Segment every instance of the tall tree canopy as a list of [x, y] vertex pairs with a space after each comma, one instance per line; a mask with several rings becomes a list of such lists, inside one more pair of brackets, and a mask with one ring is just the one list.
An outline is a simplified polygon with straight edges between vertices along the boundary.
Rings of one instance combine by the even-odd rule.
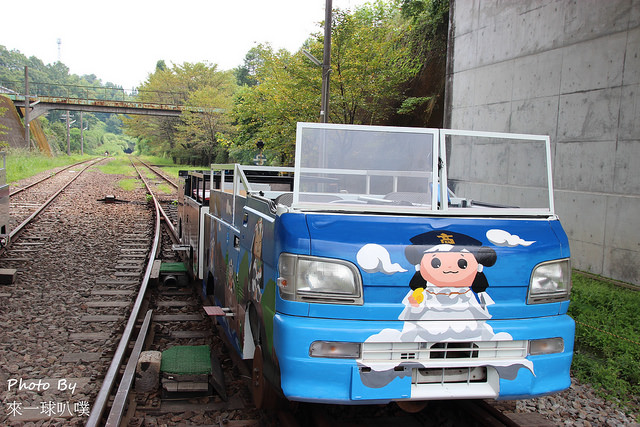
[[232, 71], [218, 71], [216, 64], [200, 63], [186, 63], [169, 67], [159, 60], [156, 69], [138, 89], [137, 99], [142, 102], [148, 102], [189, 106], [201, 108], [200, 112], [184, 112], [180, 117], [130, 116], [124, 120], [127, 133], [143, 141], [141, 145], [154, 154], [169, 154], [175, 159], [185, 162], [205, 164], [214, 161], [226, 161], [226, 147], [224, 143], [232, 129], [227, 112], [232, 108], [232, 96], [235, 90], [235, 79]]
[[238, 125], [238, 131], [231, 153], [233, 160], [248, 161], [257, 153], [256, 146], [257, 141], [264, 142], [266, 151], [272, 163], [288, 164], [293, 160], [296, 123], [300, 121], [317, 121], [319, 112], [319, 96], [321, 81], [317, 76], [320, 71], [300, 52], [294, 55], [285, 50], [274, 52], [269, 45], [260, 45], [252, 50], [246, 59], [258, 64], [252, 76], [256, 83], [251, 86], [245, 85], [237, 92], [233, 112], [234, 118]]
[[[432, 117], [443, 101], [448, 0], [379, 0], [353, 11], [334, 10], [332, 17], [332, 39], [329, 120], [333, 123], [403, 125], [419, 126], [434, 125]], [[251, 50], [245, 58], [245, 64], [235, 72], [242, 87], [237, 94], [233, 112], [239, 130], [230, 149], [231, 159], [246, 162], [253, 158], [257, 150], [255, 145], [258, 140], [264, 142], [268, 161], [272, 163], [292, 164], [295, 147], [295, 124], [299, 121], [319, 121], [322, 79], [321, 69], [304, 55], [305, 50], [317, 58], [323, 58], [324, 34], [318, 33], [309, 38], [301, 49], [294, 54], [284, 51], [274, 52], [270, 45], [261, 45]]]

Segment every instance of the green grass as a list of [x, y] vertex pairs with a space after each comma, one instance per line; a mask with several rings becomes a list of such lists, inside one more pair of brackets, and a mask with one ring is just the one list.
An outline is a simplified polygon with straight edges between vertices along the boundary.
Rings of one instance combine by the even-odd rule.
[[136, 172], [131, 163], [128, 157], [124, 156], [117, 156], [109, 161], [98, 166], [98, 167], [103, 173], [110, 174], [114, 174], [130, 176], [137, 176]]
[[167, 157], [152, 156], [148, 156], [144, 155], [145, 156], [140, 156], [141, 159], [147, 163], [152, 165], [165, 166], [175, 166], [171, 158]]
[[50, 170], [55, 168], [74, 164], [91, 158], [92, 156], [84, 155], [86, 156], [74, 155], [70, 156], [64, 155], [59, 155], [56, 157], [48, 157], [39, 153], [29, 152], [25, 150], [12, 149], [7, 155], [6, 159], [7, 179], [7, 183], [11, 183], [17, 181], [30, 177], [44, 171]]
[[100, 165], [98, 167], [103, 173], [121, 175], [127, 176], [132, 178], [123, 178], [118, 181], [118, 186], [125, 191], [131, 191], [143, 187], [142, 181], [137, 178], [137, 174], [128, 156], [116, 156], [108, 162]]
[[576, 338], [572, 370], [577, 378], [596, 387], [604, 397], [617, 400], [625, 406], [633, 407], [636, 412], [640, 396], [640, 291], [624, 288], [603, 280], [576, 273], [573, 276], [573, 284], [569, 313], [576, 321]]
[[155, 165], [161, 167], [164, 172], [169, 176], [174, 178], [178, 178], [178, 172], [181, 170], [202, 170], [207, 168], [193, 166], [189, 165], [177, 165], [173, 163], [171, 158], [160, 157], [156, 156], [140, 156], [142, 160], [151, 165]]
[[118, 186], [122, 189], [126, 191], [131, 191], [143, 187], [142, 183], [139, 179], [131, 178], [129, 179], [123, 179], [119, 181], [118, 182]]
[[156, 188], [166, 194], [171, 194], [173, 190], [173, 187], [172, 187], [167, 184], [165, 184], [163, 183], [156, 186]]
[[181, 170], [202, 170], [204, 169], [200, 167], [188, 166], [163, 166], [162, 169], [167, 175], [176, 179], [178, 178], [180, 169]]

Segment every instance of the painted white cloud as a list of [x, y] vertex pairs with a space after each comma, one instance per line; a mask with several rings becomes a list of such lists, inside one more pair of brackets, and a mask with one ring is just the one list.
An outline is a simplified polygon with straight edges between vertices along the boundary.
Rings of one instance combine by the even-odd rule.
[[408, 271], [396, 263], [392, 263], [388, 251], [380, 245], [376, 244], [367, 244], [358, 251], [356, 259], [361, 268], [366, 272], [371, 273], [382, 272], [386, 274], [390, 274]]
[[504, 230], [496, 229], [492, 229], [487, 231], [486, 235], [489, 241], [494, 244], [498, 246], [513, 247], [520, 245], [524, 246], [528, 246], [536, 242], [534, 241], [526, 241], [521, 238], [517, 235], [513, 235], [508, 232]]

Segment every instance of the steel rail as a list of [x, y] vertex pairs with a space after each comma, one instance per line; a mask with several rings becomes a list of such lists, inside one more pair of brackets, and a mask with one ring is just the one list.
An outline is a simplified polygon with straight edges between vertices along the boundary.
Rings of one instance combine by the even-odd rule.
[[[171, 234], [175, 243], [179, 240], [178, 234], [169, 217], [155, 197], [149, 185], [133, 162], [132, 160], [132, 164], [138, 173], [146, 187], [148, 192], [153, 196], [153, 200], [157, 202], [157, 206], [164, 221], [165, 225], [168, 229]], [[152, 168], [147, 165], [139, 159], [136, 159], [152, 171], [166, 180], [168, 180]]]
[[57, 191], [48, 199], [34, 212], [26, 219], [12, 230], [9, 234], [9, 242], [16, 238], [31, 221], [36, 217], [63, 191], [78, 178], [85, 170], [94, 165], [104, 159], [98, 159], [89, 165], [85, 166], [77, 175]]
[[150, 165], [141, 159], [139, 158], [135, 158], [146, 167], [151, 170], [162, 178], [166, 181], [172, 186], [177, 189], [179, 185], [174, 182], [162, 172], [157, 168]]
[[[109, 368], [97, 397], [93, 404], [92, 410], [85, 426], [91, 427], [99, 425], [105, 410], [119, 371], [132, 336], [146, 293], [153, 267], [153, 263], [160, 245], [161, 229], [161, 225], [159, 203], [153, 194], [151, 194], [154, 201], [155, 209], [155, 216], [154, 239], [147, 266], [133, 309], [123, 332], [122, 337], [116, 350]], [[141, 174], [140, 179], [147, 185]]]
[[15, 195], [30, 188], [51, 178], [52, 177], [57, 175], [75, 166], [77, 166], [92, 160], [90, 159], [67, 166], [57, 172], [53, 173], [50, 175], [35, 182], [14, 190], [10, 193], [10, 197]]
[[[497, 409], [490, 405], [484, 400], [464, 400], [460, 402], [462, 408], [471, 415], [478, 425], [490, 427], [523, 427], [519, 422], [510, 418]], [[541, 419], [539, 426], [544, 426], [550, 424], [544, 424], [544, 420]]]
[[148, 332], [151, 322], [153, 310], [148, 310], [147, 312], [133, 349], [130, 356], [112, 404], [111, 410], [106, 421], [105, 426], [110, 427], [119, 427], [122, 420], [126, 403], [134, 378], [138, 360], [142, 351]]

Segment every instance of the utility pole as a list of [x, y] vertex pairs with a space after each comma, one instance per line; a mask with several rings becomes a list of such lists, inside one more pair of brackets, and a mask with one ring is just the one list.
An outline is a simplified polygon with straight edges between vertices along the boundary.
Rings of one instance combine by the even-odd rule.
[[84, 154], [84, 138], [83, 134], [84, 130], [83, 117], [83, 111], [81, 111], [80, 114], [80, 121], [81, 139], [81, 156], [85, 155]]
[[67, 155], [69, 156], [71, 155], [70, 144], [70, 113], [68, 109], [66, 112], [66, 119], [67, 139]]
[[30, 119], [29, 115], [30, 111], [29, 86], [28, 67], [26, 65], [24, 70], [25, 76], [25, 103], [24, 118], [25, 138], [25, 142], [28, 150], [31, 150], [30, 137], [30, 124], [29, 126]]
[[329, 84], [331, 68], [331, 37], [332, 15], [332, 0], [326, 0], [325, 11], [324, 42], [322, 69], [322, 89], [321, 114], [323, 123], [327, 123], [329, 115]]

